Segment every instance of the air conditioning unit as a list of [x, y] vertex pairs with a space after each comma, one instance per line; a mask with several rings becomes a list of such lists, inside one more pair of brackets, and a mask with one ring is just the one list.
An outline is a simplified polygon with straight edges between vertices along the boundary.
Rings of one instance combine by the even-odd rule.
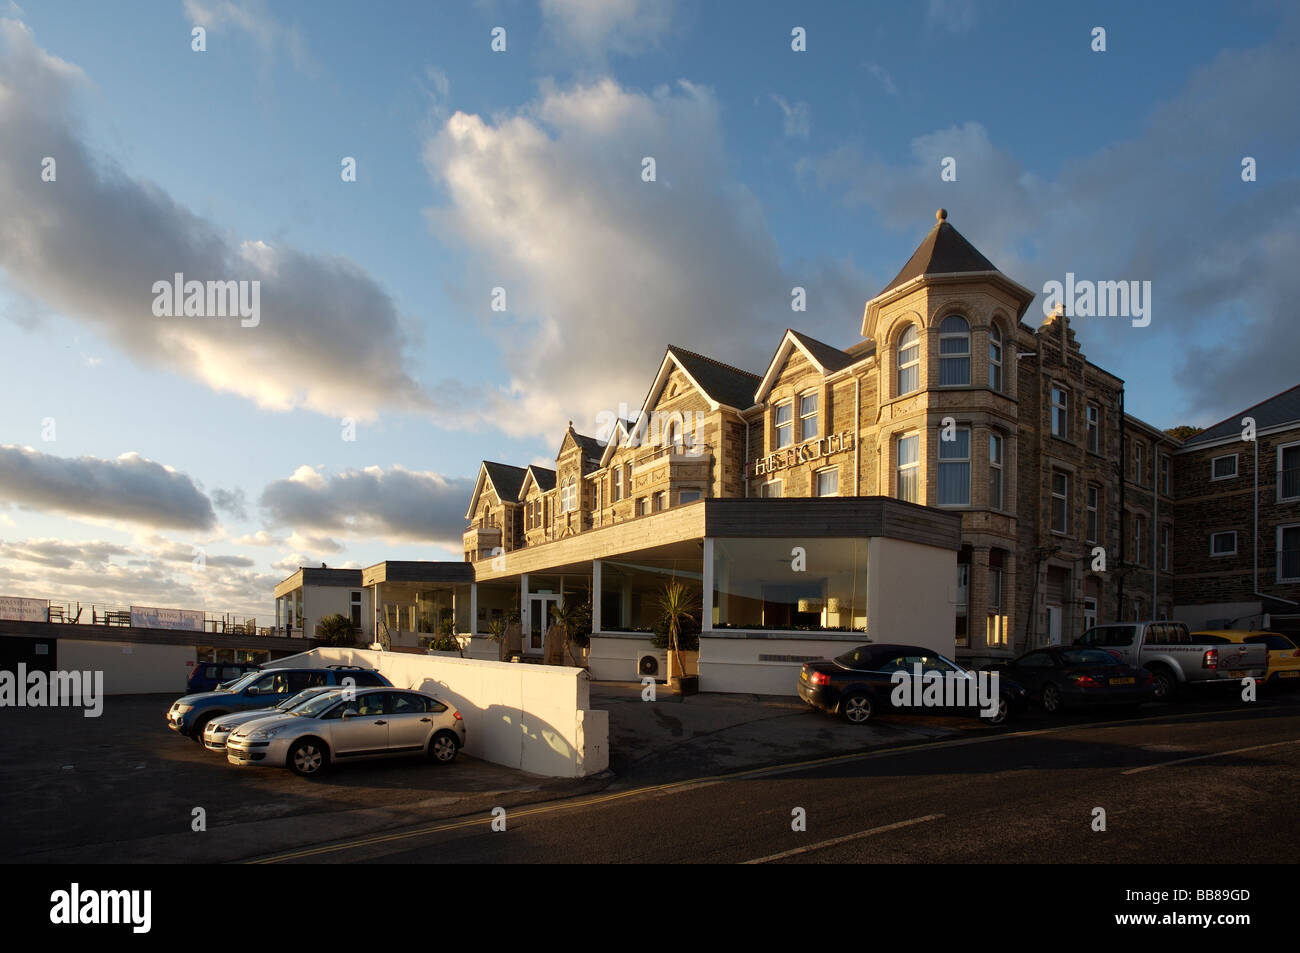
[[657, 681], [667, 681], [668, 673], [667, 654], [666, 650], [656, 650], [652, 649], [639, 653], [637, 660], [636, 677], [638, 681], [648, 677], [653, 678]]

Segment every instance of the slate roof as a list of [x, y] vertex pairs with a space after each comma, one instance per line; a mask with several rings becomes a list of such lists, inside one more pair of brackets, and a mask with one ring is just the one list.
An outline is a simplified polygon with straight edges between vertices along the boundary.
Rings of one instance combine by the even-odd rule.
[[533, 465], [528, 468], [532, 471], [534, 480], [541, 492], [548, 492], [554, 489], [556, 482], [556, 470], [536, 465]]
[[946, 222], [946, 212], [930, 231], [896, 277], [881, 291], [881, 295], [919, 276], [968, 272], [997, 272], [996, 267], [952, 226]]
[[852, 364], [856, 360], [844, 351], [810, 337], [798, 331], [790, 330], [790, 334], [812, 354], [816, 359], [827, 371], [832, 373]]
[[758, 375], [722, 363], [706, 356], [671, 345], [668, 350], [711, 399], [742, 410], [753, 406], [755, 393], [762, 378]]
[[1231, 416], [1184, 441], [1183, 447], [1188, 448], [1204, 443], [1240, 435], [1242, 429], [1241, 420], [1245, 415], [1255, 418], [1257, 430], [1263, 430], [1290, 423], [1300, 422], [1300, 385], [1298, 385]]
[[494, 462], [484, 461], [483, 465], [491, 482], [499, 497], [504, 501], [512, 501], [517, 500], [526, 471], [524, 468]]

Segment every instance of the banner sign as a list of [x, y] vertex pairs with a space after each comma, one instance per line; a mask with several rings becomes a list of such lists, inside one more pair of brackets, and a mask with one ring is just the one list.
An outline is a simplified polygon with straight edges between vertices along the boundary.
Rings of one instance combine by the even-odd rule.
[[0, 596], [0, 619], [30, 622], [48, 622], [48, 600]]
[[172, 629], [199, 632], [204, 632], [204, 612], [200, 610], [189, 610], [130, 606], [131, 623], [133, 627], [153, 629]]

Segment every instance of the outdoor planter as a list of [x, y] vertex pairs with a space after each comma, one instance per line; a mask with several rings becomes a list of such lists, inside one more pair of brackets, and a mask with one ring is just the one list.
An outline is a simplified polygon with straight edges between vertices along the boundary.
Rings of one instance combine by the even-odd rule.
[[698, 685], [699, 681], [699, 675], [687, 675], [673, 678], [671, 683], [675, 692], [682, 696], [698, 694], [699, 689]]

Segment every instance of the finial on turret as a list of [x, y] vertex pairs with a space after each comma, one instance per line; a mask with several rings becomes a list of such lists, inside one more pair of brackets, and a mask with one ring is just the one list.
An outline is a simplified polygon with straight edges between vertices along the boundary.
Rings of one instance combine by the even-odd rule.
[[936, 219], [938, 222], [942, 222], [946, 220], [948, 214], [947, 209], [941, 208], [936, 211]]

